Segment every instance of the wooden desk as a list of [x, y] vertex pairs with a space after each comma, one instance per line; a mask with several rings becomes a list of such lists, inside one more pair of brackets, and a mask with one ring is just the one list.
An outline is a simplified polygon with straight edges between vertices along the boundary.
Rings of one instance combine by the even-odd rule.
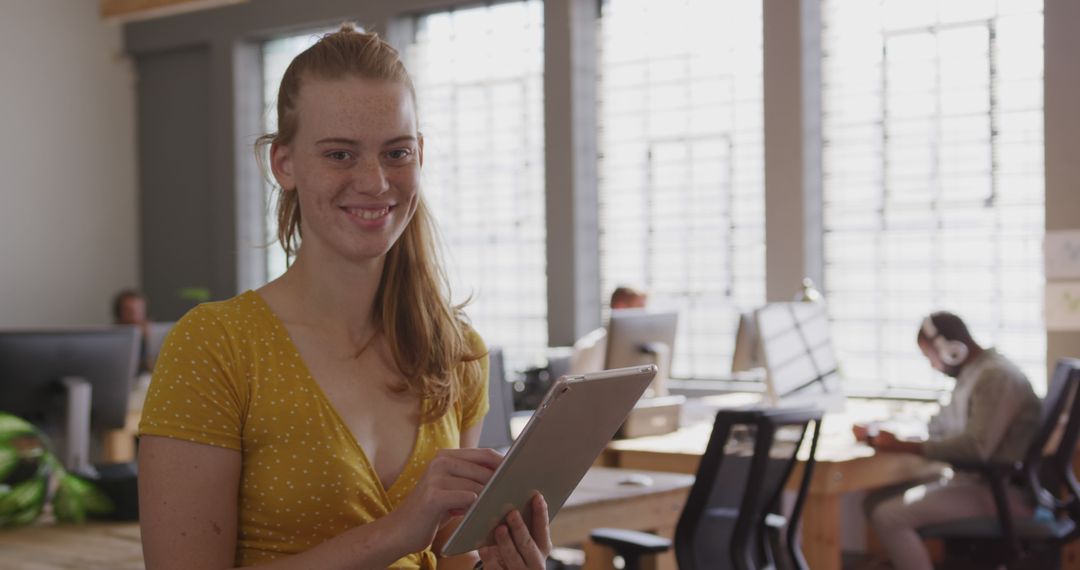
[[[589, 472], [559, 513], [551, 528], [553, 543], [560, 546], [583, 545], [587, 553], [585, 569], [615, 568], [604, 549], [589, 546], [589, 533], [597, 527], [615, 527], [654, 532], [670, 538], [693, 481], [693, 476], [669, 473], [649, 473], [654, 485], [643, 487], [617, 484], [626, 473], [622, 470], [597, 467]], [[52, 570], [87, 569], [132, 570], [144, 568], [138, 523], [91, 523], [83, 526], [44, 524], [20, 529], [0, 530], [0, 570]], [[658, 560], [658, 568], [675, 569], [673, 554]]]
[[[855, 442], [851, 432], [851, 424], [887, 417], [892, 405], [884, 403], [852, 401], [845, 413], [827, 415], [823, 423], [822, 434], [816, 456], [817, 460], [802, 520], [803, 551], [810, 568], [817, 570], [841, 570], [840, 498], [846, 492], [870, 490], [886, 486], [940, 475], [945, 465], [910, 455], [882, 453], [877, 455], [872, 448]], [[662, 436], [616, 441], [609, 445], [602, 458], [603, 465], [632, 469], [695, 474], [711, 434], [711, 423], [700, 422]], [[929, 409], [924, 404], [912, 405], [920, 416]], [[800, 481], [802, 462], [789, 481]]]
[[43, 524], [26, 528], [0, 530], [0, 570], [140, 570], [144, 568], [138, 523], [91, 523], [84, 525]]

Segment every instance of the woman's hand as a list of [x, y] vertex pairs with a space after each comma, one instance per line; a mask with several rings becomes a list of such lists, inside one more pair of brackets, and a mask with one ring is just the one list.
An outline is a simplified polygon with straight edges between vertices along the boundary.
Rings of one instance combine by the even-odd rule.
[[475, 500], [502, 460], [502, 456], [490, 449], [443, 449], [432, 459], [422, 478], [401, 505], [385, 518], [392, 520], [402, 548], [407, 552], [414, 552], [425, 549], [432, 543], [439, 528], [454, 516], [461, 515]]
[[544, 570], [545, 562], [552, 549], [550, 537], [548, 512], [546, 500], [538, 493], [532, 501], [532, 532], [516, 509], [508, 514], [504, 524], [500, 524], [495, 531], [496, 544], [478, 549], [485, 570], [499, 569], [522, 570]]

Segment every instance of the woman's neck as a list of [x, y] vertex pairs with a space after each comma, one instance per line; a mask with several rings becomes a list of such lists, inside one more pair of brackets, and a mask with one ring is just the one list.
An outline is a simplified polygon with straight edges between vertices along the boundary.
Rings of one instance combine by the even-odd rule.
[[369, 341], [376, 327], [372, 319], [375, 296], [381, 279], [385, 256], [360, 263], [343, 263], [342, 259], [310, 247], [305, 251], [302, 246], [294, 262], [282, 276], [262, 289], [265, 295], [275, 297], [284, 307], [282, 317], [300, 324], [316, 327], [325, 332], [335, 334], [347, 334], [353, 344]]

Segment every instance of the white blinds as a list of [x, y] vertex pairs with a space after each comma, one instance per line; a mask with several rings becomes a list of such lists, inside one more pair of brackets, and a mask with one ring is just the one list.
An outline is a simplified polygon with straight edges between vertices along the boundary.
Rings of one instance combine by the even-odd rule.
[[538, 0], [497, 4], [425, 15], [415, 18], [415, 40], [406, 48], [406, 57], [417, 89], [421, 130], [425, 139], [424, 193], [438, 221], [447, 253], [446, 260], [456, 301], [473, 298], [466, 311], [488, 344], [503, 347], [507, 366], [516, 370], [529, 363], [547, 347], [546, 267], [544, 205], [543, 46], [543, 4]]
[[1022, 365], [1038, 391], [1045, 387], [1045, 348], [1041, 293], [1043, 282], [1040, 245], [1043, 234], [1042, 0], [959, 1], [913, 0], [823, 0], [823, 103], [826, 290], [837, 348], [848, 381], [856, 388], [941, 388], [941, 377], [929, 370], [914, 341], [922, 316], [934, 309], [952, 310], [966, 319], [978, 341], [995, 346]]
[[716, 378], [729, 371], [739, 310], [749, 310], [764, 301], [764, 233], [762, 71], [762, 18], [760, 1], [683, 0], [660, 2], [644, 0], [606, 0], [602, 5], [599, 33], [599, 104], [601, 275], [604, 295], [621, 283], [648, 289], [650, 306], [679, 309], [680, 320], [672, 373], [679, 377]]

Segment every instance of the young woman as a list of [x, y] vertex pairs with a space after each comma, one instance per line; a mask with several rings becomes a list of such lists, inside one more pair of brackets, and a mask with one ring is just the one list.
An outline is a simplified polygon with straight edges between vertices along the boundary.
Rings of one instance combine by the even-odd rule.
[[140, 503], [144, 552], [148, 568], [218, 569], [244, 565], [272, 568], [474, 568], [522, 568], [541, 569], [550, 550], [546, 504], [537, 497], [532, 522], [513, 512], [496, 533], [497, 545], [463, 557], [437, 559], [435, 553], [459, 516], [473, 501], [501, 459], [496, 452], [475, 448], [487, 405], [487, 361], [483, 344], [447, 299], [445, 279], [435, 257], [431, 221], [419, 189], [423, 150], [412, 83], [396, 51], [382, 40], [346, 25], [295, 58], [284, 75], [278, 97], [279, 131], [259, 140], [270, 147], [270, 167], [280, 187], [278, 214], [280, 242], [296, 261], [279, 280], [226, 301], [199, 305], [178, 322], [161, 353], [143, 412], [140, 451]]

